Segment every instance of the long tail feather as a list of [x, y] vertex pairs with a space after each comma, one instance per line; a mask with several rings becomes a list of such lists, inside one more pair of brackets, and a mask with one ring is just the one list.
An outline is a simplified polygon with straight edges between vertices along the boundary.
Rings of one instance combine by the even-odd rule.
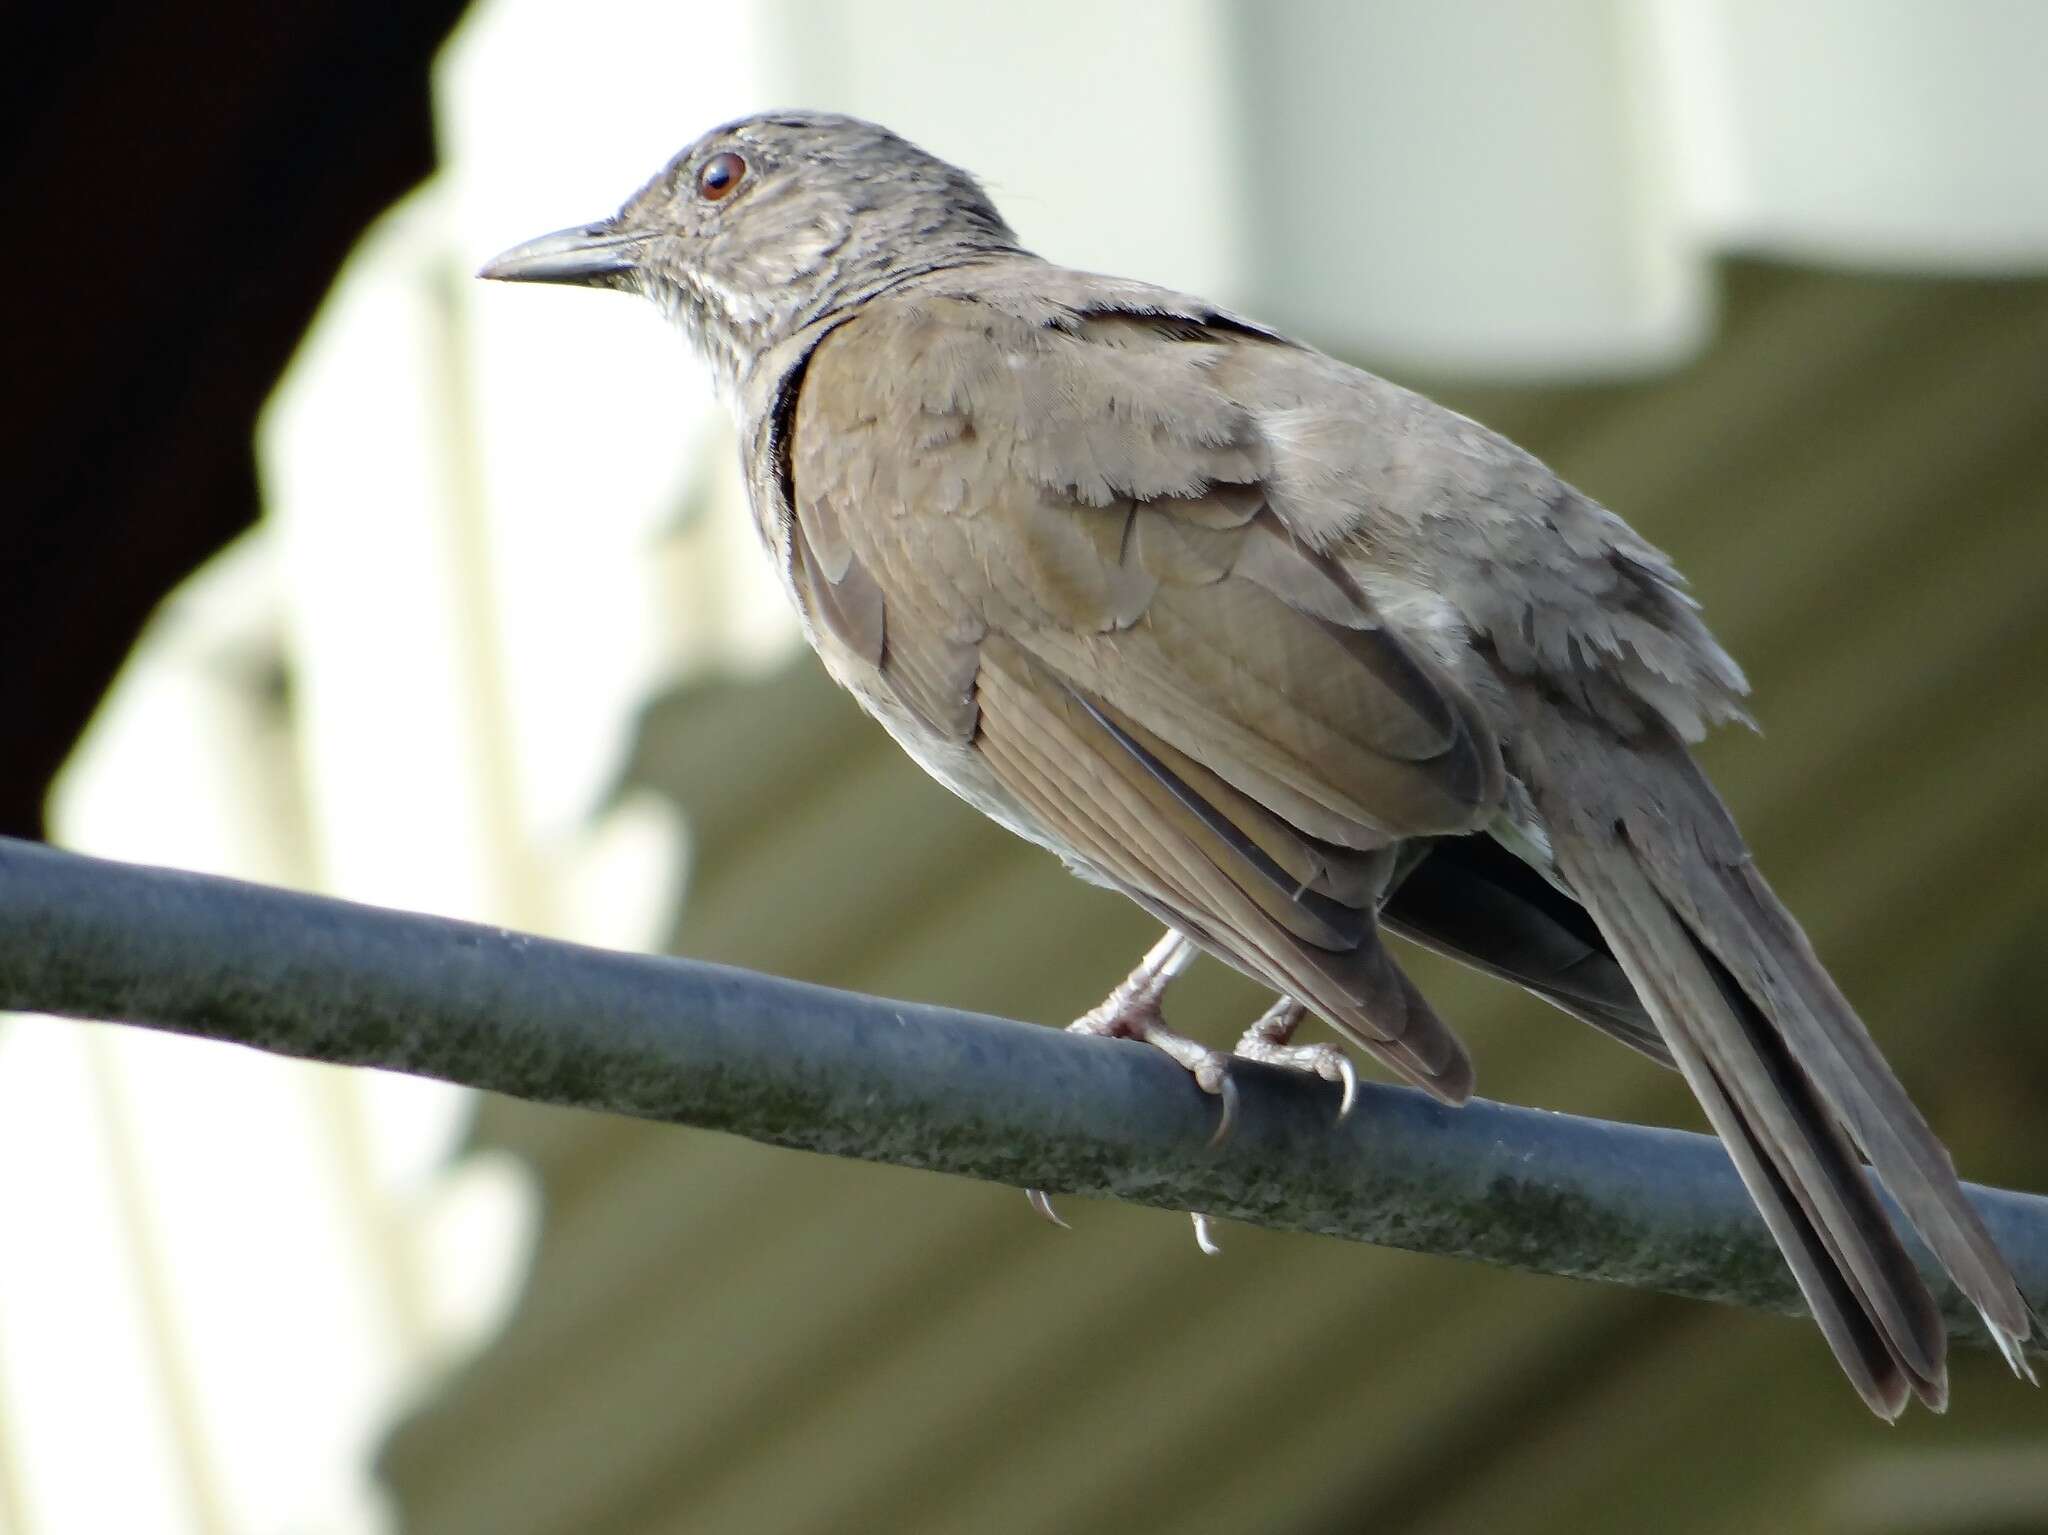
[[1931, 1292], [1914, 1267], [1859, 1161], [1860, 1151], [1984, 1322], [2015, 1372], [2033, 1378], [2021, 1347], [2035, 1325], [2032, 1312], [1935, 1138], [1791, 917], [1756, 871], [1726, 810], [1676, 740], [1594, 742], [1537, 708], [1524, 769], [1548, 829], [1558, 868], [1599, 928], [1736, 1163], [1840, 1362], [1872, 1410], [1893, 1418], [1911, 1394], [1939, 1409], [1946, 1400], [1946, 1335]]

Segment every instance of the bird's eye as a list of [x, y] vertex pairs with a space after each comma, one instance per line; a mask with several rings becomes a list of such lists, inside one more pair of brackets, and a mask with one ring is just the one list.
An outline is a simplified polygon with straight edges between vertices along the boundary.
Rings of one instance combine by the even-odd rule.
[[736, 188], [747, 172], [746, 161], [737, 153], [726, 151], [712, 156], [699, 171], [697, 181], [698, 195], [709, 202], [721, 200]]

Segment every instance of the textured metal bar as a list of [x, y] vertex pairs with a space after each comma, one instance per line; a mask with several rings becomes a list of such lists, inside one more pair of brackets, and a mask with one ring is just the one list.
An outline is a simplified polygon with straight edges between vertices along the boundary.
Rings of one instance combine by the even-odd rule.
[[[1044, 1189], [1107, 1196], [1267, 1225], [1787, 1312], [1802, 1309], [1788, 1273], [1713, 1138], [1482, 1102], [1447, 1110], [1410, 1089], [1368, 1084], [1349, 1120], [1335, 1123], [1336, 1087], [1273, 1068], [1242, 1066], [1240, 1125], [1223, 1147], [1207, 1147], [1218, 1105], [1154, 1050], [992, 1018], [847, 993], [704, 963], [615, 952], [206, 876], [116, 863], [0, 838], [0, 1008], [132, 1023], [324, 1061], [414, 1073], [539, 1101], [727, 1131], [770, 1143]], [[2035, 1307], [2048, 1311], [2048, 1197], [1971, 1186]], [[1939, 1290], [1956, 1336], [1983, 1342], [1976, 1320], [1943, 1281]]]

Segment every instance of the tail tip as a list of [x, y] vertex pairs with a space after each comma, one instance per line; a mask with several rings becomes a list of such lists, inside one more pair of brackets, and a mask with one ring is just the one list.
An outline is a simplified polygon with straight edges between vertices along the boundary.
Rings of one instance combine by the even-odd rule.
[[2040, 1327], [2040, 1319], [2028, 1307], [2031, 1325], [2015, 1329], [1992, 1318], [1988, 1312], [1979, 1311], [1986, 1329], [2003, 1358], [2015, 1376], [2031, 1385], [2040, 1385], [2036, 1373], [2024, 1350], [2024, 1344]]

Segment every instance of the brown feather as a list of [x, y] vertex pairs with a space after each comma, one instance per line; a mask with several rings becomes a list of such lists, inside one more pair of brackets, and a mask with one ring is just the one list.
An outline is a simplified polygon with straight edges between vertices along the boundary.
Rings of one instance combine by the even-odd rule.
[[[1492, 813], [1503, 785], [1498, 750], [1480, 709], [1442, 669], [1386, 626], [1341, 567], [1278, 529], [1252, 482], [1263, 451], [1242, 410], [1218, 405], [1204, 368], [1214, 345], [1116, 348], [929, 297], [899, 306], [877, 304], [839, 326], [809, 357], [794, 415], [795, 583], [840, 569], [839, 587], [873, 580], [888, 622], [869, 700], [883, 717], [957, 724], [953, 689], [974, 655], [975, 800], [1010, 805], [1007, 819], [1171, 918], [1233, 964], [1302, 999], [1402, 1073], [1455, 1100], [1471, 1090], [1464, 1052], [1380, 946], [1374, 915], [1399, 837], [1471, 828]], [[848, 623], [835, 587], [821, 622]], [[921, 371], [877, 366], [903, 352], [917, 355]], [[869, 646], [872, 627], [855, 626], [848, 646]]]
[[[1945, 1396], [1946, 1329], [1850, 1145], [1861, 1147], [1916, 1229], [1998, 1336], [2025, 1337], [2031, 1315], [1942, 1150], [1811, 953], [1804, 937], [1756, 872], [1730, 819], [1677, 740], [1660, 730], [1628, 743], [1570, 718], [1545, 699], [1520, 695], [1529, 726], [1519, 750], [1563, 873], [1609, 941], [1784, 1245], [1806, 1295], [1853, 1379], [1873, 1336], [1896, 1368], [1865, 1396], [1878, 1411], [1896, 1412], [1893, 1384], [1937, 1405]], [[1825, 1254], [1839, 1285], [1801, 1267], [1801, 1252]], [[1854, 1314], [1828, 1315], [1847, 1296]], [[1796, 1216], [1805, 1234], [1779, 1229]]]
[[[1327, 1020], [1399, 1073], [1453, 1102], [1471, 1091], [1470, 1062], [1380, 944], [1381, 923], [1515, 981], [1686, 1073], [1850, 1377], [1877, 1412], [1945, 1399], [1944, 1335], [1931, 1299], [1856, 1158], [1860, 1147], [2019, 1374], [2036, 1321], [1934, 1138], [1769, 886], [1681, 742], [1743, 714], [1743, 674], [1711, 636], [1674, 565], [1615, 516], [1499, 435], [1429, 400], [1182, 294], [1057, 267], [1026, 253], [974, 179], [870, 123], [781, 112], [716, 129], [602, 227], [549, 237], [499, 258], [492, 275], [641, 287], [679, 318], [734, 392], [757, 520], [825, 664], [926, 768], [976, 806]], [[707, 201], [690, 190], [714, 145], [749, 167], [737, 196]]]
[[880, 588], [864, 565], [856, 561], [828, 497], [823, 496], [801, 500], [791, 534], [795, 584], [812, 619], [851, 655], [872, 666], [881, 665], [885, 642], [885, 602]]
[[1337, 925], [1341, 904], [1322, 896], [1315, 907], [1296, 900], [1255, 854], [1256, 844], [1182, 785], [1175, 787], [1098, 706], [1006, 638], [992, 635], [983, 646], [978, 750], [1039, 820], [1131, 892], [1234, 965], [1299, 998], [1399, 1074], [1452, 1102], [1470, 1096], [1471, 1068], [1463, 1049], [1382, 949], [1371, 909], [1351, 909]]

